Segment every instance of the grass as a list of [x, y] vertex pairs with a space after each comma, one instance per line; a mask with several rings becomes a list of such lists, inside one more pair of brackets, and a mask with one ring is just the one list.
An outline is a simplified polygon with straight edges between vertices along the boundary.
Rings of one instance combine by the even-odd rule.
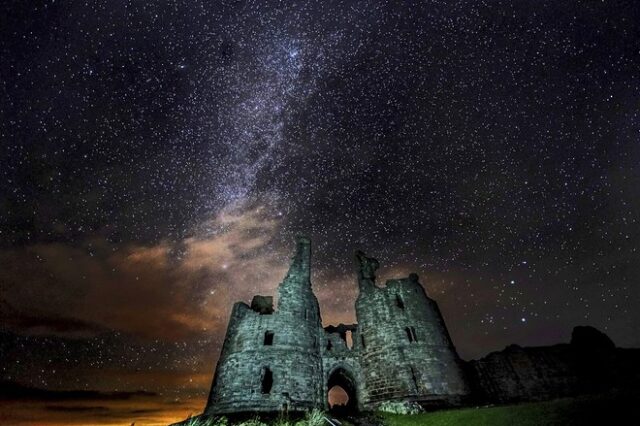
[[258, 416], [252, 419], [241, 421], [243, 422], [230, 422], [228, 418], [223, 416], [211, 418], [206, 418], [199, 416], [191, 418], [181, 423], [181, 426], [266, 426], [324, 426], [326, 423], [324, 419], [325, 414], [319, 410], [312, 410], [311, 412], [307, 413], [303, 419], [295, 421], [282, 417], [272, 421], [265, 422]]
[[615, 425], [619, 424], [634, 425], [640, 425], [640, 411], [639, 406], [640, 398], [630, 396], [606, 395], [608, 396], [567, 398], [542, 402], [500, 406], [449, 410], [411, 415], [402, 415], [383, 413], [382, 416], [387, 426], [412, 426], [416, 425], [445, 426], [461, 425], [468, 426], [552, 426]]
[[[607, 425], [640, 425], [640, 394], [633, 395], [610, 394], [595, 396], [586, 396], [512, 405], [454, 409], [411, 415], [377, 413], [377, 417], [387, 426], [415, 426], [419, 425], [440, 426], [559, 426]], [[324, 420], [325, 412], [314, 410], [298, 421], [284, 418], [268, 421], [258, 417], [240, 422], [231, 422], [225, 417], [209, 418], [195, 417], [180, 424], [186, 426], [323, 426], [328, 425]], [[344, 426], [349, 424], [343, 422]]]

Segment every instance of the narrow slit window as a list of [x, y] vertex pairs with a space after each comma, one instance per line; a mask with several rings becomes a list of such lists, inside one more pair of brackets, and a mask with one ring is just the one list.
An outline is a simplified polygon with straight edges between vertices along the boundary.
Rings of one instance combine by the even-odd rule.
[[327, 350], [329, 351], [331, 350], [333, 345], [332, 344], [331, 340], [328, 340], [327, 345]]
[[415, 328], [414, 327], [410, 327], [410, 329], [413, 339], [414, 342], [417, 341], [417, 336], [415, 330]]
[[406, 327], [405, 330], [405, 332], [409, 341], [410, 342], [414, 341], [409, 327]]
[[265, 346], [269, 346], [273, 345], [274, 336], [274, 332], [270, 331], [266, 331], [264, 335], [264, 344]]
[[366, 348], [365, 339], [364, 335], [361, 335], [361, 340], [362, 348]]
[[410, 343], [411, 342], [415, 342], [416, 341], [415, 334], [415, 330], [412, 328], [414, 327], [406, 327], [405, 330], [405, 332]]
[[273, 375], [271, 371], [268, 367], [264, 367], [262, 372], [261, 389], [262, 394], [266, 394], [270, 393], [273, 385]]
[[417, 378], [416, 373], [414, 367], [410, 367], [410, 368], [412, 379], [415, 389], [416, 392], [419, 392], [419, 387]]
[[402, 298], [399, 294], [396, 294], [396, 306], [402, 310], [406, 309], [405, 308], [404, 302]]

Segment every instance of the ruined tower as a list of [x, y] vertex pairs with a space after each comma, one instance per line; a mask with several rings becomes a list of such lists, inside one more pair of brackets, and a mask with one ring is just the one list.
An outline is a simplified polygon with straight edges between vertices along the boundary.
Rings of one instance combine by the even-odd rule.
[[[335, 385], [342, 387], [349, 397], [348, 407], [354, 410], [374, 409], [384, 401], [413, 402], [426, 406], [457, 405], [469, 392], [458, 357], [436, 303], [427, 296], [416, 275], [412, 274], [407, 278], [389, 280], [384, 287], [377, 287], [374, 276], [379, 262], [357, 252], [359, 295], [356, 302], [357, 324], [322, 327], [318, 303], [311, 286], [310, 275], [311, 248], [309, 238], [299, 237], [295, 253], [288, 272], [278, 290], [279, 297], [277, 311], [273, 306], [273, 299], [269, 296], [255, 296], [250, 306], [240, 301], [234, 305], [205, 412], [209, 415], [244, 412], [306, 411], [314, 408], [329, 409], [327, 393]], [[349, 332], [351, 336], [351, 345], [347, 344]]]
[[304, 411], [316, 407], [321, 396], [322, 363], [318, 347], [322, 331], [318, 302], [311, 289], [310, 274], [310, 240], [301, 236], [297, 242], [296, 252], [287, 275], [279, 287], [278, 311], [274, 311], [272, 297], [255, 296], [250, 306], [242, 302], [236, 303], [233, 308], [206, 409], [206, 414], [213, 414], [252, 411]]
[[363, 405], [374, 406], [381, 402], [402, 400], [415, 402], [424, 407], [437, 407], [460, 404], [470, 391], [465, 379], [461, 363], [436, 302], [427, 296], [415, 273], [406, 278], [388, 280], [383, 288], [375, 285], [375, 275], [379, 262], [359, 252], [355, 255], [360, 266], [358, 277], [359, 293], [356, 303], [356, 312], [360, 337], [360, 365], [363, 372], [362, 395]]

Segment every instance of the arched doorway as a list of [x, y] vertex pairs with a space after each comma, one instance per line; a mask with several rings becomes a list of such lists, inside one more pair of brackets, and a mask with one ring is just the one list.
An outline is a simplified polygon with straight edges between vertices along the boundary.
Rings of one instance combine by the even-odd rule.
[[335, 414], [346, 414], [358, 411], [357, 392], [357, 388], [356, 383], [352, 375], [342, 367], [338, 367], [329, 375], [327, 385], [328, 395], [327, 393], [328, 405], [331, 412]]

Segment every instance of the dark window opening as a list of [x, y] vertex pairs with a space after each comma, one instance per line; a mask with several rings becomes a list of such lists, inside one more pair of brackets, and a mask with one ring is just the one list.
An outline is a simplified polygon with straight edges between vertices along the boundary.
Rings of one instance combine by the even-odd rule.
[[416, 393], [417, 392], [419, 392], [418, 380], [417, 379], [415, 369], [412, 367], [410, 367], [412, 378]]
[[273, 345], [274, 336], [274, 332], [270, 331], [266, 331], [264, 337], [264, 345]]
[[261, 386], [261, 393], [266, 394], [270, 393], [273, 385], [273, 375], [271, 371], [267, 366], [263, 368]]
[[366, 348], [365, 342], [365, 338], [364, 335], [361, 335], [361, 340], [362, 348]]
[[397, 307], [404, 311], [405, 307], [405, 306], [401, 296], [398, 294], [396, 294], [396, 303]]
[[407, 333], [407, 337], [409, 341], [409, 342], [413, 342], [413, 337], [409, 328], [410, 327], [406, 327], [405, 329], [406, 335]]
[[417, 340], [417, 339], [414, 327], [406, 327], [405, 330], [409, 342], [416, 342]]
[[333, 345], [332, 344], [331, 340], [328, 340], [327, 345], [327, 350], [329, 351], [331, 350]]

